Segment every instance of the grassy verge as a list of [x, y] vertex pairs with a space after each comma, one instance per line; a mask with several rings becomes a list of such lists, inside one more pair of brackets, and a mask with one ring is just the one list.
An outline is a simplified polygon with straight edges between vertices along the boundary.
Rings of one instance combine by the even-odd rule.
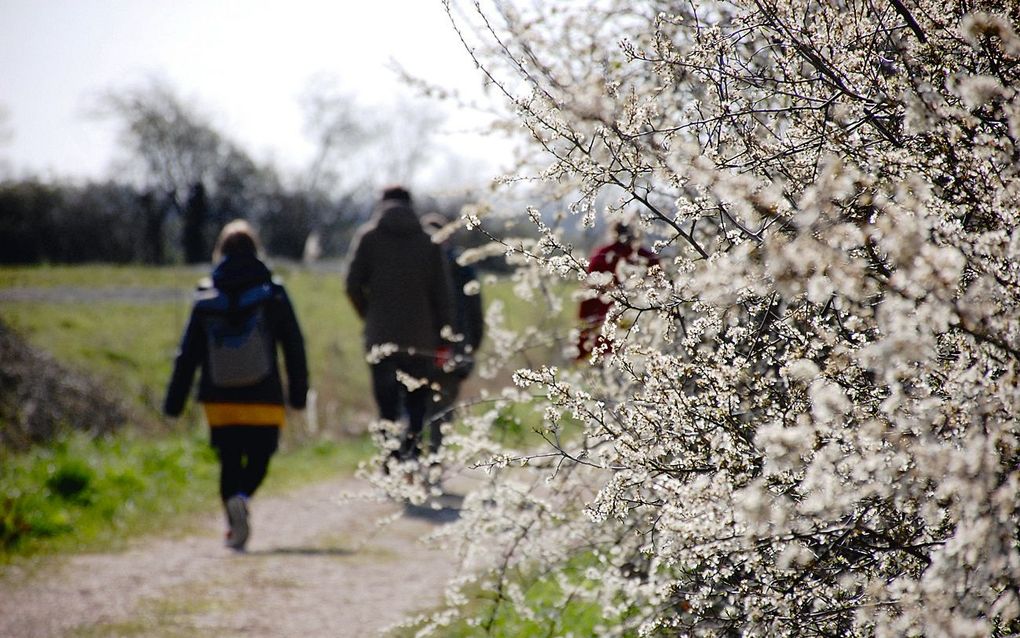
[[0, 269], [0, 288], [25, 287], [49, 288], [66, 286], [91, 288], [104, 287], [151, 287], [172, 288], [189, 291], [198, 279], [206, 273], [205, 268], [191, 266], [165, 267], [133, 265], [57, 265], [5, 266]]
[[69, 434], [50, 446], [3, 458], [0, 474], [0, 540], [4, 557], [50, 552], [71, 551], [110, 545], [131, 535], [160, 529], [176, 512], [185, 515], [214, 506], [215, 461], [210, 450], [194, 437], [181, 436], [152, 441], [121, 435], [93, 440], [82, 434]]
[[[193, 515], [218, 509], [218, 467], [204, 431], [185, 434], [172, 434], [155, 439], [125, 433], [93, 440], [80, 433], [67, 435], [50, 446], [15, 455], [0, 455], [0, 562], [34, 554], [114, 548], [133, 536], [159, 531], [187, 532]], [[324, 441], [288, 449], [275, 456], [263, 490], [270, 494], [335, 475], [352, 472], [360, 460], [368, 456], [372, 447], [366, 436], [340, 442]]]
[[[569, 583], [569, 587], [596, 587], [597, 583], [589, 579], [585, 572], [592, 562], [589, 555], [580, 555], [556, 573], [517, 573], [509, 578], [509, 587], [520, 591], [514, 603], [484, 585], [472, 585], [464, 593], [470, 602], [459, 610], [454, 620], [436, 629], [434, 634], [449, 638], [469, 638], [481, 636], [496, 638], [514, 638], [522, 636], [595, 636], [601, 634], [600, 627], [610, 623], [604, 616], [600, 605], [582, 598], [565, 590], [561, 583]], [[425, 621], [393, 631], [389, 638], [412, 638], [427, 625]]]

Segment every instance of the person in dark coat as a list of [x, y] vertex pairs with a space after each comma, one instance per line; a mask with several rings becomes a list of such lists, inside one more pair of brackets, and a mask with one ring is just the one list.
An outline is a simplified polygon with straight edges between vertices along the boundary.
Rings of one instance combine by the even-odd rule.
[[[451, 286], [447, 263], [440, 246], [436, 245], [424, 230], [412, 206], [410, 193], [402, 187], [396, 186], [385, 189], [372, 218], [359, 231], [352, 243], [346, 279], [346, 292], [355, 310], [364, 323], [364, 344], [370, 358], [373, 393], [381, 419], [397, 423], [405, 413], [408, 418], [408, 425], [391, 457], [403, 461], [416, 460], [429, 397], [429, 387], [437, 354], [442, 358], [449, 348], [441, 333], [451, 327], [453, 310]], [[410, 388], [406, 378], [415, 379]]]
[[258, 256], [258, 238], [248, 223], [237, 219], [223, 227], [214, 252], [215, 267], [209, 279], [200, 284], [180, 346], [164, 402], [164, 413], [174, 418], [182, 413], [197, 370], [201, 371], [196, 400], [202, 403], [211, 433], [211, 443], [220, 461], [220, 493], [228, 519], [227, 546], [243, 551], [250, 533], [248, 503], [266, 476], [270, 459], [277, 449], [280, 431], [285, 423], [285, 392], [278, 365], [277, 348], [282, 347], [287, 379], [286, 402], [295, 409], [304, 409], [309, 385], [304, 340], [292, 306], [283, 285], [273, 281], [272, 274]]
[[472, 265], [457, 263], [461, 250], [452, 242], [450, 222], [439, 214], [434, 213], [423, 217], [423, 225], [434, 241], [442, 247], [450, 270], [454, 304], [452, 357], [438, 366], [435, 384], [437, 391], [430, 402], [428, 414], [428, 452], [434, 456], [439, 452], [442, 442], [443, 426], [450, 421], [461, 386], [472, 372], [476, 356], [484, 335], [484, 319], [482, 297], [476, 269]]
[[600, 331], [613, 302], [605, 296], [609, 289], [619, 284], [619, 266], [624, 263], [632, 265], [643, 265], [648, 268], [658, 264], [658, 256], [638, 244], [633, 232], [627, 224], [620, 222], [612, 226], [610, 242], [596, 248], [590, 257], [587, 271], [591, 273], [600, 272], [612, 274], [612, 282], [607, 286], [593, 291], [593, 296], [580, 302], [578, 311], [581, 327], [578, 343], [578, 361], [588, 358], [594, 349], [602, 346], [605, 343]]

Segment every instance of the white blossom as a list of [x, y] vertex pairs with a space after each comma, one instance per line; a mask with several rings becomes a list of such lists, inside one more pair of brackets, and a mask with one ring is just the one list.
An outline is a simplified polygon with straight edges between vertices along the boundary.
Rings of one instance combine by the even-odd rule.
[[[527, 606], [516, 578], [549, 573], [572, 597], [598, 604], [604, 616], [599, 635], [798, 636], [1005, 636], [1019, 633], [1020, 379], [1020, 182], [1020, 42], [1010, 16], [994, 3], [921, 0], [882, 7], [792, 1], [670, 4], [602, 0], [576, 3], [455, 3], [450, 15], [467, 48], [515, 113], [506, 127], [528, 132], [533, 142], [509, 184], [534, 186], [533, 206], [516, 209], [530, 229], [525, 237], [501, 237], [477, 254], [506, 254], [514, 291], [528, 306], [551, 309], [597, 295], [612, 305], [589, 362], [557, 360], [558, 352], [575, 353], [577, 330], [538, 320], [513, 330], [504, 303], [490, 303], [485, 377], [511, 379], [517, 387], [470, 410], [452, 438], [458, 462], [488, 469], [488, 482], [466, 499], [462, 519], [442, 532], [511, 605]], [[622, 267], [613, 275], [592, 275], [556, 220], [611, 223], [629, 206], [658, 260], [657, 268]], [[537, 422], [527, 450], [500, 439], [501, 427]], [[523, 613], [555, 636], [571, 631], [537, 608]], [[568, 202], [550, 215], [547, 202]]]

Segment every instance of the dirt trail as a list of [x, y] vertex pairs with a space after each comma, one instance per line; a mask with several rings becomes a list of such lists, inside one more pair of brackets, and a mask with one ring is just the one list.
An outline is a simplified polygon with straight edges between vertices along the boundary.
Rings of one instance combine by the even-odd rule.
[[[0, 638], [156, 636], [161, 637], [350, 637], [377, 636], [386, 627], [441, 601], [444, 584], [459, 567], [445, 552], [422, 543], [422, 537], [456, 514], [457, 496], [443, 496], [443, 509], [405, 508], [391, 502], [337, 501], [342, 493], [368, 493], [369, 485], [353, 479], [340, 479], [304, 488], [288, 495], [256, 498], [252, 504], [253, 533], [247, 554], [236, 554], [222, 547], [223, 522], [219, 514], [203, 517], [198, 531], [190, 536], [141, 539], [125, 552], [80, 555], [27, 568], [10, 568], [0, 576]], [[392, 515], [393, 521], [381, 526], [380, 521]]]

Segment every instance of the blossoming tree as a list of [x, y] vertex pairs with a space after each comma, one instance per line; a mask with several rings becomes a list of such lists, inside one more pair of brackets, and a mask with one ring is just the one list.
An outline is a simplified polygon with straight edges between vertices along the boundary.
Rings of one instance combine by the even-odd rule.
[[[614, 304], [589, 365], [522, 368], [501, 401], [541, 405], [544, 449], [505, 449], [491, 432], [504, 403], [469, 417], [470, 433], [457, 441], [464, 461], [491, 464], [493, 483], [468, 499], [459, 527], [465, 554], [490, 568], [487, 581], [507, 604], [525, 604], [509, 573], [516, 567], [557, 577], [564, 598], [596, 601], [602, 608], [604, 635], [984, 636], [1020, 633], [1018, 525], [1020, 434], [1020, 180], [1020, 5], [989, 0], [731, 0], [590, 0], [514, 6], [448, 2], [446, 7], [466, 49], [530, 135], [537, 179], [554, 191], [575, 193], [570, 211], [589, 224], [631, 213], [661, 259], [653, 269], [621, 266], [618, 285], [602, 292]], [[585, 281], [584, 260], [548, 219], [532, 210], [539, 239], [497, 239], [517, 265], [521, 292], [562, 304], [548, 278]], [[522, 334], [501, 330], [497, 320], [489, 333], [500, 356], [543, 335], [538, 326]], [[569, 632], [552, 609], [547, 618], [550, 636]]]

